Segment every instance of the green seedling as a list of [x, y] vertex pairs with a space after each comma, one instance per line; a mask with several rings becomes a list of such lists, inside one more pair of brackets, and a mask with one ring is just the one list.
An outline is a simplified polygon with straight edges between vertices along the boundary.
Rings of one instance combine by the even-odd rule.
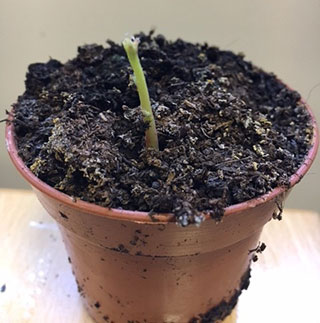
[[123, 46], [126, 52], [129, 61], [134, 73], [134, 80], [137, 88], [144, 121], [149, 125], [145, 135], [146, 139], [146, 147], [156, 149], [154, 150], [159, 150], [158, 138], [156, 129], [154, 116], [152, 110], [146, 81], [142, 67], [139, 58], [138, 53], [138, 49], [139, 39], [134, 37], [130, 38], [132, 39], [126, 38], [123, 42]]

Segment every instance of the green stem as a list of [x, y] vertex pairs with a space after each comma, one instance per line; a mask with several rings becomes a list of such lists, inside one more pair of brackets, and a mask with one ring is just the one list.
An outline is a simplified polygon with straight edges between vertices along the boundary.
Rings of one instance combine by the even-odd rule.
[[155, 123], [154, 115], [153, 114], [150, 101], [149, 94], [143, 70], [139, 58], [138, 53], [138, 49], [139, 39], [132, 37], [131, 39], [127, 38], [123, 41], [123, 46], [127, 54], [128, 59], [133, 70], [135, 78], [135, 83], [137, 87], [141, 107], [144, 121], [149, 125], [148, 129], [146, 131], [146, 144], [147, 148], [154, 148], [155, 150], [159, 150], [158, 139]]

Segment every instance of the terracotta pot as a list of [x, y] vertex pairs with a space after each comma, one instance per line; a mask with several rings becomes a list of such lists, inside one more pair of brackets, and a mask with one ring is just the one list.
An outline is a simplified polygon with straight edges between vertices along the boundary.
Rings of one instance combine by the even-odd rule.
[[[154, 216], [154, 222], [147, 213], [104, 208], [96, 205], [73, 199], [49, 186], [35, 177], [18, 156], [14, 138], [13, 124], [8, 124], [6, 130], [7, 149], [14, 164], [23, 177], [31, 184], [40, 201], [47, 211], [57, 222], [61, 231], [78, 285], [89, 313], [97, 322], [175, 322], [184, 323], [196, 318], [193, 322], [200, 321], [199, 314], [209, 312], [213, 321], [216, 314], [222, 318], [229, 314], [236, 303], [240, 291], [248, 282], [248, 270], [252, 256], [249, 251], [257, 246], [262, 228], [272, 217], [277, 208], [277, 203], [281, 203], [289, 191], [279, 187], [261, 197], [226, 208], [223, 220], [218, 223], [208, 218], [198, 227], [191, 225], [185, 228], [177, 227], [171, 214], [161, 214]], [[309, 109], [314, 123], [314, 140], [305, 162], [291, 179], [291, 186], [297, 183], [310, 167], [316, 155], [318, 144], [318, 133], [313, 115]]]

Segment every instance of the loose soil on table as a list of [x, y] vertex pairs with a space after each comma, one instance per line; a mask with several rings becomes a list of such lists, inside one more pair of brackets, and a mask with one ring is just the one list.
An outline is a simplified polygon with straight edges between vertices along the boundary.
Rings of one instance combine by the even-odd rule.
[[147, 126], [142, 119], [137, 91], [133, 81], [131, 68], [121, 45], [108, 40], [106, 47], [94, 44], [79, 47], [77, 57], [63, 64], [54, 59], [30, 65], [26, 79], [26, 90], [14, 106], [14, 128], [20, 156], [36, 176], [53, 187], [74, 197], [108, 207], [152, 212], [172, 212], [181, 225], [202, 221], [202, 211], [209, 212], [215, 219], [220, 219], [225, 207], [257, 197], [280, 185], [288, 185], [289, 178], [303, 162], [312, 138], [310, 118], [298, 93], [287, 88], [272, 74], [267, 73], [244, 60], [242, 56], [204, 44], [192, 44], [182, 40], [168, 41], [161, 35], [146, 34], [140, 33], [139, 55], [146, 75], [159, 138], [160, 151], [146, 150], [144, 133]]

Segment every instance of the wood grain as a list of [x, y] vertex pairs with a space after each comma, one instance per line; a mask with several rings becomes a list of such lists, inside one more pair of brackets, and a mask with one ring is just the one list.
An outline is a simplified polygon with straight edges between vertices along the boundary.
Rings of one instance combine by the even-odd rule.
[[[92, 323], [82, 305], [61, 238], [57, 226], [40, 205], [32, 192], [0, 189], [0, 322], [11, 323], [65, 323]], [[320, 319], [317, 317], [318, 295], [320, 288], [320, 217], [316, 212], [293, 210], [286, 210], [282, 221], [274, 220], [267, 224], [260, 240], [266, 243], [267, 248], [254, 265], [250, 287], [241, 297], [237, 310], [237, 323], [264, 323], [297, 322], [319, 323]]]

